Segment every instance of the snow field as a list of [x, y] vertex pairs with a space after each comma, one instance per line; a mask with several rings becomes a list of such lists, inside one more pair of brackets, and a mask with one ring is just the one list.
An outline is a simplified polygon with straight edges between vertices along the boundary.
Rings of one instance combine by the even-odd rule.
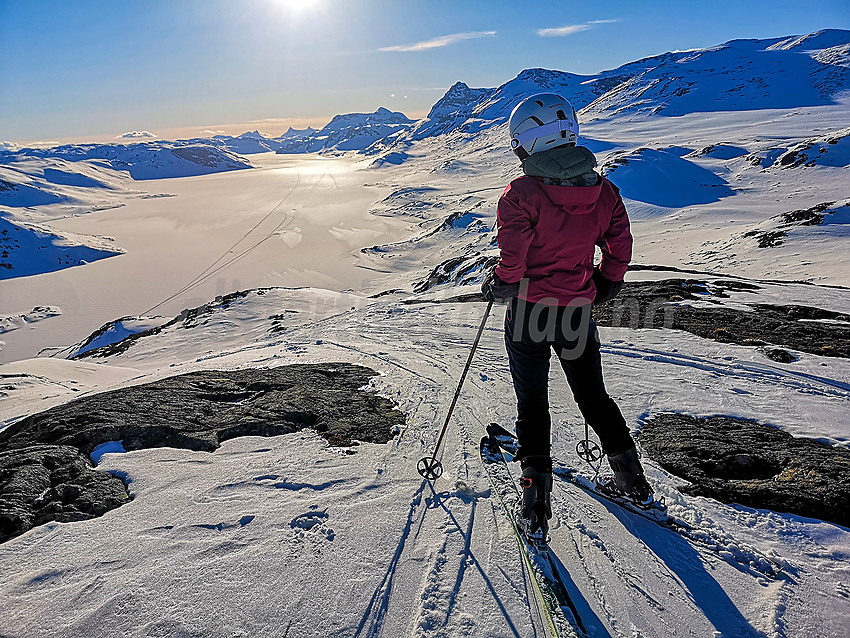
[[[356, 445], [353, 455], [329, 447], [310, 431], [270, 439], [244, 438], [228, 441], [214, 454], [164, 449], [105, 455], [98, 466], [128, 478], [134, 501], [96, 520], [40, 527], [0, 547], [0, 564], [14, 561], [16, 578], [2, 586], [11, 611], [2, 630], [37, 635], [99, 634], [104, 623], [135, 636], [161, 630], [223, 635], [255, 635], [257, 631], [286, 631], [277, 618], [291, 619], [295, 635], [534, 636], [527, 587], [509, 528], [492, 499], [478, 456], [478, 440], [489, 420], [509, 424], [514, 411], [498, 316], [490, 319], [451, 425], [443, 458], [446, 474], [432, 487], [416, 475], [415, 462], [432, 449], [484, 304], [432, 304], [412, 307], [380, 300], [354, 311], [303, 324], [240, 348], [225, 335], [218, 354], [195, 361], [188, 329], [183, 341], [143, 342], [99, 365], [124, 366], [131, 362], [146, 380], [197, 369], [271, 366], [294, 362], [347, 361], [373, 367], [382, 373], [370, 385], [410, 415], [399, 436], [387, 445]], [[835, 634], [846, 606], [848, 533], [836, 525], [681, 496], [674, 490], [678, 481], [648, 461], [649, 476], [678, 514], [727, 547], [708, 549], [563, 484], [556, 486], [553, 549], [572, 577], [579, 613], [597, 635], [758, 635]], [[728, 407], [733, 398], [742, 414], [794, 428], [796, 414], [822, 415], [822, 423], [845, 412], [850, 392], [813, 378], [802, 385], [794, 374], [748, 375], [734, 364], [747, 364], [742, 348], [659, 331], [637, 331], [618, 344], [616, 330], [603, 329], [604, 361], [609, 390], [634, 426], [650, 410]], [[557, 369], [551, 389], [556, 455], [575, 464], [574, 447], [584, 430]], [[746, 545], [774, 554], [789, 565], [788, 579], [771, 582], [738, 562]], [[33, 612], [48, 596], [55, 614], [33, 623]], [[636, 357], [661, 348], [685, 360]], [[690, 383], [670, 382], [677, 368], [688, 369]], [[189, 356], [174, 367], [183, 347]], [[65, 583], [57, 592], [43, 583]]]

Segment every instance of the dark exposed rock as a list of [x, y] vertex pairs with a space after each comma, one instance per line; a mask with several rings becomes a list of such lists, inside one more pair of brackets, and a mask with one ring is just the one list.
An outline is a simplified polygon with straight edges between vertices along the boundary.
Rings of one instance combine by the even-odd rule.
[[714, 498], [722, 502], [791, 513], [850, 526], [850, 450], [831, 446], [814, 440], [794, 437], [779, 429], [749, 421], [720, 416], [704, 419], [677, 414], [660, 414], [649, 419], [642, 428], [640, 441], [647, 454], [669, 472], [688, 481], [692, 484], [682, 489], [685, 493]]
[[368, 296], [368, 298], [373, 299], [393, 294], [404, 294], [406, 291], [400, 288], [393, 288], [395, 289], [390, 289], [379, 292]]
[[0, 432], [0, 542], [49, 520], [71, 521], [94, 517], [122, 504], [129, 498], [121, 480], [93, 469], [86, 457], [101, 443], [120, 440], [127, 451], [156, 447], [170, 447], [212, 452], [225, 440], [241, 436], [275, 436], [313, 427], [333, 445], [351, 445], [355, 440], [382, 443], [391, 440], [396, 426], [404, 423], [405, 414], [393, 408], [391, 402], [362, 388], [377, 374], [369, 368], [343, 363], [289, 365], [271, 369], [194, 372], [82, 398], [20, 420]]
[[107, 473], [94, 470], [88, 459], [75, 448], [64, 445], [33, 445], [0, 453], [0, 542], [4, 542], [36, 526], [50, 521], [69, 522], [94, 518], [129, 501], [129, 497], [122, 479]]
[[828, 211], [836, 202], [823, 202], [807, 209], [801, 209], [783, 213], [780, 215], [781, 223], [789, 225], [819, 225], [823, 223], [825, 217], [824, 212]]
[[412, 298], [400, 300], [402, 304], [407, 305], [432, 304], [442, 304], [461, 303], [486, 301], [482, 293], [467, 293], [440, 299], [422, 299]]
[[0, 451], [37, 444], [70, 445], [89, 455], [98, 444], [121, 439], [127, 451], [156, 447], [174, 447], [202, 451], [213, 451], [225, 440], [239, 436], [271, 436], [290, 433], [307, 427], [314, 428], [335, 445], [349, 445], [354, 440], [383, 443], [391, 439], [393, 426], [404, 422], [404, 414], [394, 409], [388, 400], [360, 389], [377, 373], [367, 368], [343, 363], [329, 364], [301, 364], [261, 370], [199, 371], [82, 398], [21, 420], [0, 433]]
[[765, 356], [774, 361], [782, 363], [791, 363], [799, 359], [784, 349], [769, 347], [764, 349]]
[[782, 306], [770, 304], [755, 304], [754, 308], [774, 314], [786, 317], [791, 320], [828, 320], [835, 321], [850, 322], [850, 314], [831, 311], [826, 310], [815, 307], [795, 305], [791, 304]]
[[[736, 280], [716, 280], [709, 282], [691, 279], [670, 279], [656, 281], [626, 282], [622, 292], [613, 300], [593, 308], [593, 319], [599, 326], [683, 330], [707, 339], [750, 346], [763, 346], [771, 344], [822, 356], [850, 358], [850, 330], [848, 314], [829, 311], [820, 308], [796, 305], [753, 304], [751, 312], [724, 306], [718, 300], [730, 297], [727, 291], [749, 292], [761, 289], [758, 285]], [[438, 300], [407, 299], [403, 304], [477, 302], [486, 301], [481, 293], [468, 293]], [[713, 303], [716, 307], [680, 305], [674, 302], [697, 300]], [[669, 270], [665, 267], [640, 266], [635, 270]], [[780, 357], [778, 347], [764, 351], [769, 357], [771, 352]], [[823, 319], [837, 323], [804, 321], [812, 319]], [[789, 363], [798, 358], [787, 352]]]
[[[769, 248], [782, 245], [788, 234], [793, 228], [801, 226], [815, 226], [822, 225], [827, 216], [835, 213], [848, 206], [848, 203], [832, 202], [823, 202], [806, 209], [800, 209], [782, 213], [767, 220], [777, 229], [773, 230], [758, 228], [743, 232], [742, 237], [754, 237], [758, 240], [758, 248]], [[793, 155], [788, 155], [780, 159], [780, 163], [785, 159]]]
[[[723, 342], [744, 345], [764, 345], [768, 343], [822, 356], [850, 357], [850, 327], [846, 323], [824, 323], [803, 320], [810, 319], [824, 319], [839, 322], [845, 322], [848, 315], [816, 308], [796, 305], [780, 306], [765, 304], [755, 304], [752, 311], [745, 311], [721, 305], [718, 299], [726, 296], [724, 285], [718, 281], [709, 283], [690, 279], [671, 279], [661, 281], [627, 282], [619, 296], [610, 302], [594, 307], [594, 319], [598, 325], [639, 328], [663, 328], [684, 330], [701, 337]], [[696, 306], [668, 303], [687, 300], [700, 300], [716, 304], [716, 307]]]
[[787, 236], [787, 230], [777, 230], [775, 231], [748, 231], [743, 234], [744, 237], [749, 237], [753, 236], [757, 238], [759, 248], [769, 248], [782, 245], [783, 241]]

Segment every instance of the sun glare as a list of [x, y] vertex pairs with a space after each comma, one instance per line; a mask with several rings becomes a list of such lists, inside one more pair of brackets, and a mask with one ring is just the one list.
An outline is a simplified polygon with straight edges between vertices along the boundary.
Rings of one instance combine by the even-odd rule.
[[275, 3], [284, 8], [287, 12], [296, 13], [304, 13], [316, 8], [321, 4], [322, 0], [274, 0]]

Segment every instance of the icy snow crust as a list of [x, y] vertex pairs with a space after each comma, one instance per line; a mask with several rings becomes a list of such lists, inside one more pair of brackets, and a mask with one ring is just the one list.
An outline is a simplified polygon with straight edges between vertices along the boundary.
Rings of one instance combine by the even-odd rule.
[[[797, 304], [850, 313], [846, 203], [848, 98], [832, 90], [846, 85], [846, 31], [804, 37], [728, 43], [717, 49], [650, 57], [595, 78], [531, 69], [496, 90], [455, 85], [426, 120], [410, 125], [380, 112], [391, 133], [363, 154], [293, 155], [257, 152], [270, 147], [258, 133], [218, 143], [241, 144], [255, 168], [138, 182], [107, 159], [24, 156], [0, 164], [0, 180], [30, 187], [5, 196], [0, 208], [9, 222], [47, 225], [58, 233], [101, 238], [125, 252], [87, 265], [0, 281], [0, 426], [78, 396], [201, 369], [263, 368], [291, 363], [344, 361], [365, 365], [382, 373], [369, 386], [408, 413], [407, 424], [391, 443], [334, 450], [315, 432], [227, 441], [214, 454], [164, 448], [123, 453], [102, 449], [97, 468], [123, 477], [134, 500], [96, 520], [41, 526], [0, 546], [0, 634], [18, 636], [194, 635], [215, 636], [543, 636], [521, 561], [478, 459], [478, 441], [489, 421], [511, 425], [515, 409], [498, 309], [491, 317], [448, 431], [443, 461], [447, 473], [432, 486], [416, 475], [415, 462], [432, 449], [485, 305], [467, 302], [495, 250], [490, 231], [499, 194], [521, 171], [506, 142], [504, 119], [519, 95], [551, 89], [575, 93], [584, 140], [624, 196], [633, 222], [636, 263], [669, 265], [680, 270], [629, 272], [629, 280], [676, 278], [752, 280], [760, 290], [732, 292], [722, 303], [745, 311], [753, 303]], [[554, 492], [553, 550], [569, 574], [571, 595], [591, 636], [844, 636], [850, 608], [850, 530], [829, 523], [682, 496], [676, 479], [646, 459], [648, 475], [675, 515], [691, 523], [707, 542], [698, 544], [559, 482]], [[602, 328], [606, 383], [636, 435], [645, 416], [664, 411], [744, 417], [841, 446], [850, 446], [850, 360], [793, 352], [795, 363], [775, 363], [757, 347], [725, 344], [670, 330]], [[768, 70], [810, 78], [789, 104], [757, 101], [758, 84], [734, 90], [737, 112], [714, 103], [698, 112], [700, 87], [689, 89], [678, 72], [713, 83], [712, 60], [721, 60], [733, 89], [770, 47]], [[584, 427], [563, 378], [555, 373], [551, 385], [555, 455], [572, 466]], [[826, 203], [835, 211], [824, 225], [793, 227], [779, 247], [761, 248], [749, 231], [775, 228], [777, 216]], [[749, 546], [771, 555], [787, 568], [780, 580], [768, 580], [747, 566]], [[371, 136], [364, 118], [340, 119], [333, 126]], [[84, 358], [66, 359], [103, 327]], [[617, 87], [622, 75], [622, 100], [593, 101]], [[288, 144], [317, 133], [291, 131]], [[631, 102], [641, 89], [646, 103]]]

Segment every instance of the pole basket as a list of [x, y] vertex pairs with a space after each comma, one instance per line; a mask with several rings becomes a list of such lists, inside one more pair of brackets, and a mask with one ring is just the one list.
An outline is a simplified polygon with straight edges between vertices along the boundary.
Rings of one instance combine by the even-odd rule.
[[424, 478], [431, 481], [435, 480], [441, 476], [443, 471], [442, 463], [434, 457], [423, 457], [418, 461], [417, 466], [418, 473]]
[[603, 454], [600, 446], [596, 443], [587, 439], [586, 439], [579, 442], [576, 446], [577, 455], [583, 460], [589, 464], [597, 462], [602, 458]]

